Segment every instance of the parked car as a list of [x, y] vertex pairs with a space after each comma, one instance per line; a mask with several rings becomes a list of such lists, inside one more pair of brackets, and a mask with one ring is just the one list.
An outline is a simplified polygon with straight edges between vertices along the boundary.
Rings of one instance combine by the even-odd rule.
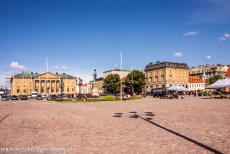
[[31, 97], [33, 98], [37, 98], [38, 94], [37, 92], [32, 92]]
[[157, 88], [157, 89], [152, 90], [152, 96], [155, 97], [164, 97], [166, 95], [166, 91], [165, 90], [161, 88]]
[[43, 99], [44, 98], [48, 98], [49, 96], [45, 94], [42, 94]]
[[1, 100], [4, 101], [9, 101], [10, 100], [9, 96], [5, 95], [2, 95]]
[[42, 100], [43, 98], [41, 94], [38, 94], [36, 98], [36, 100]]
[[11, 100], [19, 100], [18, 96], [14, 95], [12, 95], [11, 98]]
[[20, 98], [22, 100], [27, 100], [28, 99], [27, 95], [21, 95]]
[[51, 95], [47, 97], [47, 101], [48, 100], [56, 99], [58, 97], [55, 95]]

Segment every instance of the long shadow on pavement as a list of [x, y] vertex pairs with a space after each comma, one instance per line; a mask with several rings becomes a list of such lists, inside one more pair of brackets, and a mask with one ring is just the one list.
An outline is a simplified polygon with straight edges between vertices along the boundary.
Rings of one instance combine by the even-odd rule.
[[[131, 118], [139, 118], [147, 122], [164, 130], [168, 132], [178, 136], [201, 147], [207, 150], [216, 154], [223, 154], [223, 153], [211, 147], [206, 145], [191, 138], [181, 134], [165, 127], [152, 121], [149, 120], [153, 119], [149, 117], [145, 118], [139, 115], [135, 112], [129, 112], [134, 115], [128, 116]], [[145, 115], [148, 116], [153, 116], [155, 115], [151, 113], [153, 112], [145, 112]]]

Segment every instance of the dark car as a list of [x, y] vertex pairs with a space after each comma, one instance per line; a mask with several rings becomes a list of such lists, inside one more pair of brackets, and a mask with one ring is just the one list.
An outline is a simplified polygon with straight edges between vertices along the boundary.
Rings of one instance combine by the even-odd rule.
[[38, 94], [36, 98], [36, 100], [42, 100], [43, 98], [41, 94]]
[[166, 95], [166, 91], [160, 88], [156, 89], [155, 88], [152, 92], [153, 97], [162, 97]]
[[3, 101], [9, 101], [10, 98], [8, 97], [10, 96], [4, 95], [1, 97], [2, 102]]
[[56, 99], [57, 97], [57, 95], [51, 95], [50, 99], [51, 98], [52, 99]]
[[47, 97], [47, 100], [55, 100], [57, 97], [57, 95], [51, 95]]
[[19, 100], [18, 96], [14, 95], [12, 97], [11, 95], [11, 100]]
[[28, 99], [27, 95], [21, 95], [20, 98], [22, 100], [27, 100]]

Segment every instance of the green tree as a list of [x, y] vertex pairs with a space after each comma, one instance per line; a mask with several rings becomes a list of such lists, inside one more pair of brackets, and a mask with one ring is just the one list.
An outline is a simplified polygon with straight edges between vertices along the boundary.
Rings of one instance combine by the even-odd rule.
[[118, 74], [111, 74], [107, 76], [104, 80], [104, 86], [106, 93], [113, 93], [111, 94], [119, 93], [120, 91], [120, 78]]
[[222, 79], [223, 79], [223, 77], [219, 75], [217, 75], [210, 77], [208, 80], [208, 84], [210, 85], [216, 82], [217, 80]]
[[125, 83], [126, 87], [126, 92], [131, 93], [136, 92], [134, 93], [138, 93], [138, 94], [142, 92], [142, 88], [144, 84], [145, 86], [145, 77], [143, 73], [141, 71], [137, 70], [133, 70], [132, 72], [128, 74], [127, 79]]

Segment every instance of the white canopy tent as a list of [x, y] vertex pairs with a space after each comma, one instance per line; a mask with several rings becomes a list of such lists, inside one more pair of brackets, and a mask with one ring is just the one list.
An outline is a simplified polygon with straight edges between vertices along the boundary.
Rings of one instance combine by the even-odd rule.
[[187, 89], [185, 87], [176, 85], [177, 86], [172, 86], [168, 88], [168, 91], [187, 91]]
[[210, 85], [205, 88], [212, 89], [216, 89], [221, 88], [230, 87], [230, 78], [225, 78], [227, 79], [220, 79], [211, 85]]

